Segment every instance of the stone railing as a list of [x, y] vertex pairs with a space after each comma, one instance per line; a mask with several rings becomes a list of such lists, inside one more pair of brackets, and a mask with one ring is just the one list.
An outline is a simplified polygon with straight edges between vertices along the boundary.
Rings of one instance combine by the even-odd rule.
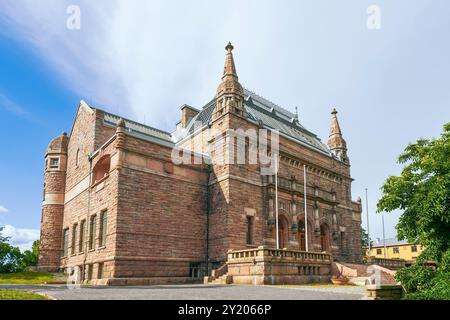
[[228, 266], [229, 265], [225, 264], [220, 267], [216, 269], [212, 270], [211, 275], [214, 278], [219, 278], [220, 276], [225, 275], [228, 271]]
[[308, 263], [322, 263], [329, 264], [332, 262], [332, 258], [330, 254], [317, 252], [311, 252], [291, 250], [281, 249], [275, 249], [264, 246], [260, 246], [260, 247], [252, 249], [240, 250], [228, 250], [228, 263], [237, 262], [244, 262], [249, 260], [253, 260], [259, 258], [263, 259], [278, 260], [283, 260], [302, 261]]
[[321, 282], [328, 283], [331, 276], [331, 268], [332, 256], [326, 253], [301, 251], [284, 249], [276, 249], [265, 246], [261, 246], [253, 249], [239, 250], [229, 250], [227, 263], [228, 267], [228, 275], [233, 277], [233, 282], [239, 284], [302, 284], [314, 282]]
[[369, 257], [366, 263], [369, 264], [373, 264], [378, 265], [384, 267], [388, 269], [400, 269], [405, 267], [406, 266], [406, 262], [405, 260], [397, 259], [387, 259], [383, 258]]

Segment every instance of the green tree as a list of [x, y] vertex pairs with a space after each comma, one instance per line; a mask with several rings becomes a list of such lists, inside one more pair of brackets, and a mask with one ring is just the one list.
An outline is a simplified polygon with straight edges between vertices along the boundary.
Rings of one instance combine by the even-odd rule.
[[369, 235], [365, 229], [363, 228], [361, 228], [361, 246], [363, 258], [364, 261], [366, 261], [369, 255], [368, 256], [368, 251], [369, 243], [372, 244], [372, 242], [370, 239]]
[[403, 212], [396, 227], [399, 240], [406, 239], [413, 243], [419, 243], [425, 247], [422, 258], [434, 260], [440, 262], [444, 254], [450, 247], [450, 123], [446, 123], [440, 139], [419, 139], [416, 143], [410, 144], [398, 158], [398, 162], [405, 166], [400, 176], [392, 176], [387, 179], [382, 188], [382, 196], [377, 205], [377, 212], [390, 212], [399, 208]]
[[38, 262], [39, 250], [39, 240], [37, 240], [33, 242], [32, 248], [31, 250], [27, 250], [23, 252], [22, 263], [21, 268], [24, 269], [27, 267], [32, 266], [36, 266]]
[[[425, 248], [415, 265], [399, 270], [396, 275], [396, 279], [401, 282], [407, 293], [406, 299], [450, 299], [450, 159], [450, 123], [446, 123], [440, 139], [421, 139], [407, 147], [398, 160], [404, 167], [400, 176], [392, 176], [387, 179], [382, 188], [382, 196], [377, 205], [377, 212], [385, 211], [390, 212], [399, 208], [403, 212], [396, 227], [399, 240], [407, 239], [410, 243], [419, 243]], [[434, 260], [437, 264], [437, 268], [433, 269], [425, 264], [425, 260]]]

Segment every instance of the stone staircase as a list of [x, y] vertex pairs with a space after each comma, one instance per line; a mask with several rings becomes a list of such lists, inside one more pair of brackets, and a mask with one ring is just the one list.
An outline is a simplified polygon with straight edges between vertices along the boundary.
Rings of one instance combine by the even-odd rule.
[[204, 283], [207, 284], [229, 284], [233, 283], [233, 277], [230, 275], [228, 275], [228, 266], [226, 263], [224, 264], [218, 268], [211, 271], [211, 276], [205, 277], [204, 279]]
[[377, 284], [397, 284], [397, 281], [395, 279], [395, 271], [388, 269], [378, 265], [371, 265], [355, 264], [338, 262], [334, 262], [332, 266], [332, 274], [334, 275], [341, 274], [349, 278], [350, 278], [350, 282], [356, 285]]

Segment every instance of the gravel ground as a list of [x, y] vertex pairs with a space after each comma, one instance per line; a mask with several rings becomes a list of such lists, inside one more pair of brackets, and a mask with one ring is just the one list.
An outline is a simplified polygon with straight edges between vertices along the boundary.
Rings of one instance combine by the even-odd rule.
[[212, 285], [180, 285], [121, 287], [95, 287], [83, 286], [80, 288], [69, 288], [64, 285], [0, 285], [0, 289], [14, 289], [31, 291], [47, 295], [58, 300], [360, 300], [364, 295], [364, 287], [351, 286], [341, 287], [331, 287], [298, 286], [300, 287], [268, 286]]

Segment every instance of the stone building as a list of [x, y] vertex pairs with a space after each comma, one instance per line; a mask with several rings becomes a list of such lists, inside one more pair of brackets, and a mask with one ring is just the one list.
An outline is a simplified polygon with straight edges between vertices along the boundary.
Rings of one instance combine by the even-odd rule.
[[[275, 175], [261, 175], [262, 165], [215, 162], [219, 152], [206, 153], [209, 145], [222, 142], [234, 150], [236, 145], [235, 130], [270, 129], [279, 131], [278, 207], [278, 234], [280, 247], [300, 251], [329, 252], [336, 261], [359, 262], [361, 258], [361, 201], [352, 202], [350, 164], [336, 111], [332, 112], [331, 131], [327, 145], [299, 123], [298, 116], [243, 88], [239, 82], [233, 57], [233, 46], [228, 43], [224, 73], [215, 97], [200, 110], [184, 104], [181, 108], [181, 120], [171, 133], [128, 120], [80, 102], [70, 134], [64, 133], [49, 144], [45, 157], [45, 178], [39, 263], [40, 270], [80, 270], [82, 280], [113, 285], [147, 283], [187, 282], [205, 275], [226, 262], [228, 249], [238, 250], [263, 246], [276, 247], [276, 208]], [[174, 151], [192, 150], [189, 160], [201, 155], [202, 161], [177, 162], [173, 160]], [[221, 134], [212, 138], [206, 133], [212, 129]], [[306, 207], [304, 189], [304, 172], [306, 172]], [[252, 151], [247, 138], [248, 158]]]

